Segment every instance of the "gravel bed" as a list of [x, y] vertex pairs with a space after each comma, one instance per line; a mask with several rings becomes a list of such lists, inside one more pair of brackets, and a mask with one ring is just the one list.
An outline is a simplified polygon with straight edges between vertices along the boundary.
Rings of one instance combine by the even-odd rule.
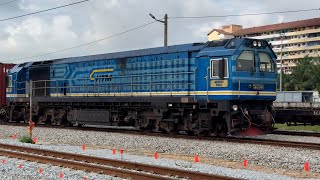
[[[0, 168], [0, 179], [9, 180], [39, 180], [37, 179], [44, 180], [60, 179], [77, 180], [81, 180], [85, 178], [89, 180], [114, 180], [122, 178], [117, 178], [101, 174], [92, 173], [88, 172], [55, 166], [27, 161], [18, 159], [11, 158], [0, 156], [1, 162], [5, 159], [5, 164], [1, 164]], [[42, 169], [42, 173], [38, 172], [40, 167]], [[60, 173], [62, 173], [62, 178], [60, 178]], [[18, 167], [22, 164], [21, 168]]]
[[[81, 154], [92, 156], [96, 156], [121, 160], [126, 161], [132, 161], [147, 164], [166, 166], [174, 168], [178, 168], [188, 170], [209, 173], [217, 174], [239, 178], [252, 179], [268, 179], [289, 180], [294, 178], [287, 177], [274, 174], [270, 174], [243, 169], [234, 169], [216, 166], [199, 163], [193, 163], [185, 161], [178, 160], [160, 159], [156, 160], [150, 157], [131, 155], [125, 153], [121, 156], [118, 152], [116, 155], [112, 154], [112, 151], [108, 149], [91, 149], [81, 150], [80, 146], [60, 145], [35, 145], [18, 142], [14, 140], [6, 140], [0, 139], [0, 143], [12, 144], [50, 150]], [[35, 163], [27, 163], [26, 167], [23, 168], [28, 172], [25, 172], [19, 169], [21, 171], [14, 171], [12, 175], [17, 175], [32, 176], [37, 174], [37, 167], [40, 167]], [[75, 173], [72, 173], [72, 170], [64, 170], [65, 174], [69, 174], [67, 179], [75, 179], [79, 178], [79, 174]], [[49, 179], [52, 177], [59, 177], [60, 170], [55, 167], [58, 170], [54, 170], [50, 175], [45, 177]], [[16, 162], [13, 163], [9, 166], [11, 170], [17, 169], [18, 165], [22, 161]], [[44, 167], [42, 164], [41, 166], [46, 169], [50, 169], [50, 173], [52, 167]], [[91, 179], [101, 179], [95, 176]], [[26, 162], [23, 162], [25, 167]], [[108, 179], [107, 177], [102, 179]], [[43, 177], [44, 175], [40, 176]]]
[[[224, 142], [192, 140], [184, 139], [178, 139], [127, 134], [89, 131], [84, 131], [65, 129], [53, 129], [36, 127], [33, 132], [35, 138], [36, 136], [38, 141], [43, 144], [41, 147], [57, 148], [62, 151], [66, 149], [75, 152], [90, 153], [90, 148], [84, 152], [81, 149], [81, 145], [85, 143], [88, 147], [99, 147], [110, 148], [107, 150], [99, 150], [92, 152], [92, 155], [107, 157], [111, 154], [111, 148], [122, 149], [131, 153], [141, 154], [145, 152], [155, 152], [171, 154], [178, 156], [180, 155], [193, 157], [197, 153], [201, 159], [212, 158], [229, 160], [229, 161], [242, 163], [244, 159], [247, 159], [249, 165], [256, 165], [273, 170], [279, 170], [283, 172], [290, 171], [302, 174], [303, 170], [304, 162], [309, 162], [311, 172], [320, 173], [320, 151], [270, 146], [252, 144], [245, 144]], [[4, 136], [9, 137], [16, 133], [18, 137], [28, 133], [26, 127], [0, 126], [0, 136]], [[197, 165], [193, 164], [192, 167], [196, 167], [199, 171], [216, 173], [217, 172], [229, 172], [229, 170], [221, 170], [220, 167], [213, 166], [207, 167], [207, 165], [201, 164]], [[237, 173], [233, 170], [231, 174], [240, 175], [244, 173], [249, 173], [242, 177], [251, 177], [248, 175], [256, 172], [247, 170], [237, 170]], [[154, 162], [146, 157], [136, 157], [134, 155], [132, 160], [139, 159], [143, 162], [160, 163], [161, 161]], [[266, 175], [260, 176], [252, 175], [253, 179], [268, 179]], [[185, 165], [174, 165], [181, 166], [191, 167], [187, 162], [178, 162]], [[271, 173], [272, 179], [280, 179], [286, 177], [272, 177], [276, 175]], [[65, 144], [62, 146], [58, 146], [50, 147], [54, 144]], [[17, 142], [10, 140], [6, 140], [6, 142]], [[164, 164], [170, 164], [167, 160]], [[172, 162], [173, 166], [177, 161]], [[76, 145], [76, 147], [72, 146], [66, 145]]]

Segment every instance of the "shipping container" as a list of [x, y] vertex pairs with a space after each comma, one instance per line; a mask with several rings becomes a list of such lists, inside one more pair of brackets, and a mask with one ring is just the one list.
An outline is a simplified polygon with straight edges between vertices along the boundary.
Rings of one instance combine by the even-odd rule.
[[277, 92], [277, 97], [275, 102], [290, 102], [288, 103], [297, 102], [313, 102], [317, 101], [314, 95], [319, 93], [315, 91], [283, 91], [281, 92]]
[[6, 106], [6, 75], [8, 71], [9, 70], [15, 65], [13, 64], [4, 64], [0, 63], [0, 107], [4, 106], [5, 104]]

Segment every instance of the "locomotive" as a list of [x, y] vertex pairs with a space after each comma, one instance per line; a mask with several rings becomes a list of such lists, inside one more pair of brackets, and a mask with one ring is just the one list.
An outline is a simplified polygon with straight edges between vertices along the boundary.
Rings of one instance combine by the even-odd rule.
[[247, 38], [234, 38], [202, 43], [195, 43], [104, 54], [23, 63], [15, 66], [8, 72], [6, 93], [7, 101], [7, 108], [2, 108], [6, 113], [6, 121], [27, 121], [31, 118], [29, 114], [30, 102], [32, 106], [32, 120], [37, 123], [80, 126], [87, 125], [132, 126], [144, 131], [162, 131], [168, 133], [176, 133], [181, 130], [189, 134], [203, 135], [208, 133], [221, 134], [235, 134], [239, 132], [246, 132], [253, 128], [265, 133], [271, 130], [274, 123], [272, 102], [276, 99], [276, 83], [277, 79], [276, 64], [276, 56], [267, 41]]

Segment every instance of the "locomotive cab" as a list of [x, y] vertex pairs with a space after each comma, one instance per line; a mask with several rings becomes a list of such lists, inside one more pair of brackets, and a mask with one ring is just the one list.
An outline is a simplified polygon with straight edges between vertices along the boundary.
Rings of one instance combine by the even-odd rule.
[[197, 61], [199, 75], [197, 81], [204, 82], [197, 87], [200, 92], [201, 96], [198, 97], [198, 101], [202, 102], [206, 101], [203, 106], [211, 107], [210, 112], [213, 117], [213, 121], [221, 121], [217, 127], [211, 128], [226, 129], [227, 132], [232, 133], [241, 130], [252, 135], [251, 130], [258, 128], [260, 132], [256, 131], [253, 133], [260, 133], [272, 130], [273, 118], [273, 113], [272, 102], [276, 97], [276, 81], [277, 77], [276, 70], [276, 57], [272, 50], [266, 41], [253, 39], [243, 39], [233, 38], [235, 39], [220, 41], [219, 47], [217, 42], [209, 42], [206, 47], [199, 53]]

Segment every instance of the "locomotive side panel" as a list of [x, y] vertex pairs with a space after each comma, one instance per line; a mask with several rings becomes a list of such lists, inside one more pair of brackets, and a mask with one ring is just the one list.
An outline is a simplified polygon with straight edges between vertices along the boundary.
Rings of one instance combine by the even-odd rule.
[[178, 53], [144, 56], [123, 58], [117, 59], [110, 59], [89, 61], [61, 64], [54, 64], [51, 68], [51, 97], [68, 96], [155, 96], [159, 95], [168, 96], [176, 95], [178, 96], [191, 95], [190, 90], [193, 94], [195, 76], [194, 72], [195, 66], [195, 58], [189, 58], [189, 52]]
[[[253, 126], [269, 130], [272, 126], [272, 117], [270, 105], [275, 90], [272, 84], [276, 79], [276, 72], [272, 68], [275, 64], [274, 58], [266, 61], [259, 57], [259, 52], [264, 52], [270, 55], [273, 51], [264, 48], [266, 42], [259, 40], [260, 46], [257, 45], [257, 40], [253, 40], [234, 38], [236, 39], [213, 42], [209, 42], [205, 44], [190, 44], [123, 52], [89, 56], [52, 60], [50, 66], [50, 79], [41, 86], [32, 88], [37, 89], [46, 89], [41, 91], [42, 96], [33, 96], [34, 108], [34, 115], [39, 122], [62, 124], [71, 124], [78, 125], [89, 124], [120, 125], [133, 126], [145, 130], [158, 130], [168, 132], [186, 131], [191, 134], [200, 134], [213, 132], [218, 133], [232, 133], [236, 131], [244, 131]], [[27, 118], [28, 103], [18, 113], [22, 114], [21, 118]], [[247, 56], [240, 58], [241, 54], [246, 51], [251, 51], [254, 56], [250, 60]], [[17, 104], [22, 99], [14, 99]], [[42, 68], [42, 62], [36, 68]]]

